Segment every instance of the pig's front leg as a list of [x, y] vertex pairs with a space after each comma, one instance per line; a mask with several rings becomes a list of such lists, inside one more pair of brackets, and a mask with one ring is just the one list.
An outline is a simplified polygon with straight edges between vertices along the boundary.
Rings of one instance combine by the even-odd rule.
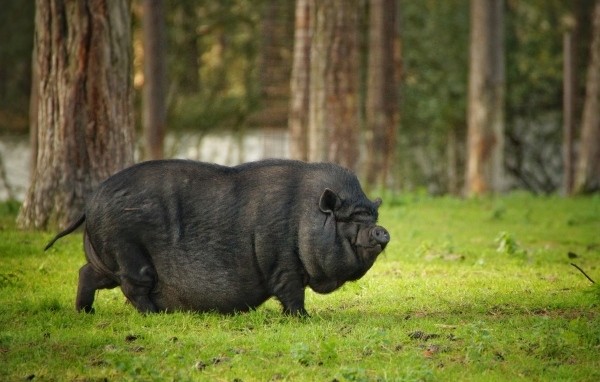
[[275, 284], [273, 289], [273, 293], [281, 303], [283, 306], [283, 311], [285, 315], [302, 316], [309, 316], [309, 315], [304, 306], [305, 292], [305, 287], [301, 276], [296, 273], [288, 273], [282, 274]]

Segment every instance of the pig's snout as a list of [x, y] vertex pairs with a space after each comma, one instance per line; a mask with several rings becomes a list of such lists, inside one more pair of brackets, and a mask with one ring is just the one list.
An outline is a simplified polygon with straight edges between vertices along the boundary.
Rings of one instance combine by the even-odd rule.
[[385, 247], [390, 240], [390, 235], [388, 231], [384, 228], [379, 226], [375, 226], [371, 231], [370, 235], [373, 240], [378, 244], [379, 244], [383, 247]]

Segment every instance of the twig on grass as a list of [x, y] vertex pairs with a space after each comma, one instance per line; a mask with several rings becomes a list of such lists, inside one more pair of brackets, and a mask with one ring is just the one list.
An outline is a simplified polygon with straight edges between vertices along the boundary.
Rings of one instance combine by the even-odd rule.
[[571, 265], [578, 269], [588, 280], [594, 284], [595, 284], [595, 281], [588, 276], [585, 271], [582, 270], [579, 266], [574, 263], [571, 263]]

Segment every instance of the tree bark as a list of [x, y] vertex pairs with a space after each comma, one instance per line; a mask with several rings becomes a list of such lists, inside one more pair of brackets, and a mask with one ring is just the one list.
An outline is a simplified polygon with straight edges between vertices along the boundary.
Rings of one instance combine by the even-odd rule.
[[359, 77], [358, 40], [358, 13], [359, 5], [357, 0], [333, 0], [329, 1], [315, 1], [311, 7], [311, 26], [312, 38], [311, 45], [309, 105], [309, 143], [308, 156], [310, 161], [327, 161], [334, 162], [353, 170], [357, 168], [359, 151], [358, 146], [359, 125], [358, 110], [358, 81]]
[[571, 195], [573, 186], [573, 146], [574, 120], [576, 77], [576, 66], [575, 61], [576, 57], [575, 50], [575, 40], [573, 30], [568, 30], [564, 32], [563, 43], [563, 143], [563, 191], [565, 195]]
[[583, 110], [580, 152], [578, 164], [576, 173], [574, 189], [575, 193], [586, 193], [600, 191], [600, 75], [600, 0], [596, 0], [592, 17], [592, 35], [588, 68], [586, 82], [586, 95]]
[[37, 108], [38, 149], [35, 173], [18, 218], [18, 225], [25, 228], [45, 228], [54, 223], [64, 226], [82, 213], [86, 196], [104, 179], [133, 162], [132, 72], [130, 3], [125, 0], [81, 0], [77, 1], [55, 0], [37, 0], [36, 5], [35, 62], [39, 80], [39, 94]]
[[31, 85], [29, 104], [29, 135], [30, 149], [31, 151], [29, 168], [30, 172], [29, 179], [30, 183], [34, 181], [36, 167], [37, 163], [38, 147], [38, 128], [37, 124], [38, 120], [39, 86], [39, 79], [37, 66], [35, 60], [37, 56], [37, 50], [34, 44], [32, 56]]
[[504, 108], [505, 78], [504, 67], [503, 20], [503, 10], [504, 2], [500, 0], [471, 0], [470, 61], [469, 76], [468, 119], [468, 154], [466, 178], [466, 192], [469, 196], [501, 191], [503, 186]]
[[309, 102], [310, 64], [310, 31], [309, 31], [311, 8], [311, 0], [296, 0], [294, 43], [294, 47], [290, 89], [290, 104], [288, 126], [290, 133], [290, 153], [292, 158], [305, 161], [308, 160], [308, 124]]
[[166, 38], [165, 31], [165, 14], [162, 0], [143, 0], [143, 18], [142, 23], [144, 51], [144, 78], [142, 112], [142, 122], [145, 138], [145, 149], [144, 155], [145, 159], [162, 159], [164, 155], [164, 142], [166, 126], [166, 61], [165, 42]]
[[321, 2], [314, 0], [309, 0], [311, 13], [309, 18], [311, 42], [310, 44], [309, 93], [308, 134], [308, 161], [321, 162], [328, 160], [328, 136], [326, 114], [326, 77], [329, 51], [331, 43], [333, 39], [332, 24], [327, 21], [331, 12], [326, 9], [334, 7], [330, 1]]
[[447, 174], [447, 191], [452, 195], [457, 195], [460, 193], [459, 180], [459, 154], [458, 156], [459, 151], [458, 142], [459, 142], [457, 129], [448, 129], [447, 135], [446, 152], [446, 158], [447, 162], [446, 166]]
[[[200, 68], [199, 61], [201, 53], [199, 47], [197, 30], [199, 22], [196, 12], [197, 2], [183, 1], [179, 3], [181, 15], [181, 22], [182, 28], [185, 32], [182, 43], [181, 43], [183, 52], [181, 54], [185, 62], [185, 82], [181, 84], [182, 91], [186, 94], [193, 94], [199, 91], [201, 87]], [[166, 51], [162, 53], [166, 58]], [[166, 32], [164, 37], [166, 40]]]
[[398, 86], [401, 63], [400, 58], [400, 46], [397, 15], [397, 0], [372, 0], [370, 5], [368, 68], [366, 111], [367, 143], [367, 163], [366, 178], [369, 185], [387, 186], [388, 177], [391, 173], [391, 166], [393, 162], [397, 127], [399, 122], [398, 97]]
[[[262, 11], [259, 25], [261, 41], [258, 56], [258, 72], [259, 76], [258, 87], [260, 91], [260, 106], [250, 114], [248, 121], [249, 125], [275, 128], [283, 126], [289, 126], [291, 106], [290, 91], [292, 82], [291, 77], [293, 53], [294, 46], [290, 46], [290, 41], [294, 39], [295, 29], [295, 9], [299, 6], [292, 1], [270, 0], [261, 2]], [[256, 89], [256, 78], [247, 70], [247, 89]], [[294, 147], [290, 142], [290, 150]]]

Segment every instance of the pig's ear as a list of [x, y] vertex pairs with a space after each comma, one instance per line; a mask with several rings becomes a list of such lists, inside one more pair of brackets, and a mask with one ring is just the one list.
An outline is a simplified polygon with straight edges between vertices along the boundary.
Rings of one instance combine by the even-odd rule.
[[378, 208], [380, 207], [382, 203], [382, 199], [378, 197], [374, 201], [375, 207]]
[[340, 197], [333, 191], [327, 188], [326, 188], [320, 198], [319, 203], [319, 207], [322, 212], [327, 213], [332, 213], [340, 207], [342, 202]]

